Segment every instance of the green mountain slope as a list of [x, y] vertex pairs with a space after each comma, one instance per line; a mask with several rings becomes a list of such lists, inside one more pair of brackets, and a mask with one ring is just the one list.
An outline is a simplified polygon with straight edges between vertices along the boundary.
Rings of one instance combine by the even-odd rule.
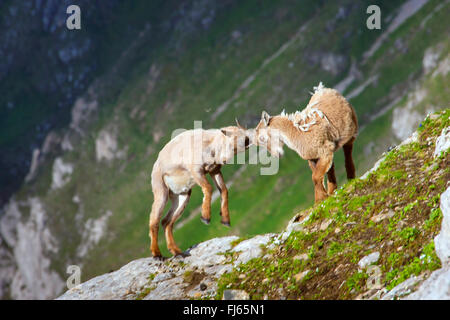
[[[347, 183], [321, 204], [300, 212], [292, 218], [291, 223], [300, 222], [296, 229], [283, 239], [281, 235], [266, 246], [260, 256], [238, 266], [221, 277], [216, 298], [222, 298], [224, 289], [243, 289], [254, 299], [268, 298], [273, 299], [378, 299], [399, 284], [413, 276], [420, 276], [417, 282], [429, 276], [430, 272], [441, 267], [441, 262], [435, 251], [435, 237], [440, 233], [443, 216], [440, 206], [440, 196], [446, 191], [450, 175], [448, 152], [442, 152], [440, 156], [435, 156], [436, 139], [450, 124], [450, 110], [446, 110], [426, 118], [418, 131], [416, 138], [392, 150], [366, 176]], [[414, 291], [410, 288], [402, 294], [408, 294]], [[367, 258], [371, 253], [375, 258], [371, 261]], [[389, 296], [396, 298], [394, 291]]]
[[[329, 2], [307, 1], [250, 1], [229, 1], [218, 9], [208, 1], [197, 1], [178, 19], [171, 20], [179, 8], [170, 6], [146, 29], [128, 43], [116, 43], [112, 48], [123, 52], [118, 59], [109, 61], [108, 71], [91, 86], [80, 103], [85, 106], [94, 100], [96, 107], [78, 129], [61, 129], [56, 133], [73, 147], [56, 152], [39, 166], [35, 179], [25, 185], [12, 199], [19, 204], [22, 221], [30, 215], [29, 198], [37, 198], [42, 202], [49, 232], [55, 240], [57, 250], [42, 250], [51, 262], [48, 268], [65, 280], [67, 264], [82, 265], [82, 281], [116, 268], [133, 259], [149, 255], [148, 220], [152, 199], [150, 184], [150, 173], [158, 152], [177, 128], [192, 128], [194, 120], [201, 120], [204, 129], [232, 124], [235, 117], [252, 127], [258, 122], [262, 110], [277, 114], [284, 108], [289, 112], [304, 108], [309, 98], [309, 91], [321, 81], [327, 86], [339, 88], [357, 110], [361, 130], [354, 151], [358, 174], [363, 173], [391, 145], [401, 140], [397, 131], [405, 125], [395, 125], [406, 114], [417, 112], [422, 118], [428, 111], [449, 108], [449, 28], [443, 21], [450, 11], [449, 1], [394, 1], [379, 3], [382, 13], [382, 30], [368, 30], [365, 25], [369, 1], [337, 1]], [[175, 239], [182, 250], [209, 238], [230, 234], [244, 236], [280, 231], [295, 212], [312, 205], [313, 188], [309, 169], [305, 161], [286, 148], [277, 175], [263, 176], [258, 173], [262, 165], [226, 165], [223, 170], [226, 182], [233, 182], [229, 193], [232, 228], [228, 229], [219, 224], [219, 204], [216, 200], [212, 206], [213, 217], [210, 226], [203, 225], [197, 215], [202, 196], [200, 189], [195, 187], [189, 204], [175, 231]], [[61, 187], [53, 188], [56, 156], [72, 168]], [[367, 54], [394, 21], [400, 22], [371, 56]], [[335, 156], [339, 184], [345, 182], [341, 151]], [[149, 9], [142, 2], [129, 17], [142, 17]], [[403, 21], [406, 9], [414, 6], [419, 10]], [[407, 122], [411, 133], [418, 124], [414, 118]], [[162, 254], [168, 254], [161, 236]], [[164, 28], [172, 22], [170, 32]], [[394, 110], [404, 110], [399, 116]], [[414, 92], [423, 92], [418, 98]]]

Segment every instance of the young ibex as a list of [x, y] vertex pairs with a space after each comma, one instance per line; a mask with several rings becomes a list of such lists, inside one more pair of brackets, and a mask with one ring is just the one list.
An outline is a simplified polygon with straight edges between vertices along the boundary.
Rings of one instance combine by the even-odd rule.
[[209, 225], [210, 220], [212, 188], [205, 175], [210, 174], [221, 194], [221, 223], [230, 227], [230, 220], [228, 208], [228, 191], [220, 170], [222, 165], [236, 154], [248, 148], [251, 140], [250, 132], [241, 127], [230, 126], [219, 129], [213, 129], [209, 130], [197, 129], [185, 131], [168, 142], [160, 152], [153, 167], [151, 179], [154, 200], [150, 216], [150, 225], [151, 251], [154, 257], [161, 257], [158, 242], [159, 223], [169, 197], [173, 205], [162, 222], [165, 232], [167, 247], [173, 255], [181, 254], [181, 250], [176, 245], [173, 236], [173, 226], [184, 210], [189, 200], [192, 187], [196, 184], [200, 186], [204, 195], [202, 206], [201, 220]]
[[[300, 112], [296, 112], [292, 114], [287, 114], [283, 111], [280, 115], [271, 117], [264, 110], [261, 120], [255, 130], [253, 143], [265, 146], [271, 154], [278, 157], [283, 153], [283, 144], [296, 151], [303, 159], [307, 160], [311, 169], [315, 192], [315, 203], [320, 202], [328, 196], [324, 186], [324, 177], [327, 173], [328, 181], [328, 195], [332, 194], [337, 186], [333, 158], [333, 153], [343, 146], [345, 158], [345, 166], [348, 179], [353, 179], [355, 175], [355, 169], [352, 157], [353, 144], [356, 138], [358, 129], [357, 116], [352, 106], [338, 91], [324, 87], [321, 82], [313, 94], [306, 108]], [[277, 143], [278, 147], [274, 147]]]

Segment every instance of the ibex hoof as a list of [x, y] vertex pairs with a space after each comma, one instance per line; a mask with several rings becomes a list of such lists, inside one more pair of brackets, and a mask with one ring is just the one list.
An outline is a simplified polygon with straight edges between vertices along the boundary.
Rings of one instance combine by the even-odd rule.
[[231, 226], [229, 221], [221, 221], [222, 224], [227, 227], [231, 227]]
[[211, 224], [210, 223], [210, 219], [206, 219], [202, 217], [201, 216], [201, 221], [207, 225]]
[[157, 256], [153, 256], [154, 259], [158, 261], [163, 261], [167, 259], [161, 255]]
[[163, 258], [163, 257], [160, 252], [154, 252], [156, 253], [152, 253], [153, 258], [158, 260], [162, 260]]

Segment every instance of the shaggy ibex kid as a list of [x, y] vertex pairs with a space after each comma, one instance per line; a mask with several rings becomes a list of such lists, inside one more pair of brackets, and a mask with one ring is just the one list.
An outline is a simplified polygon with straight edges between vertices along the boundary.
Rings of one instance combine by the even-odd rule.
[[[348, 179], [353, 179], [355, 175], [355, 169], [352, 157], [352, 150], [358, 129], [357, 117], [353, 108], [345, 98], [337, 91], [333, 89], [326, 88], [320, 83], [310, 100], [308, 105], [303, 111], [290, 114], [283, 113], [272, 117], [263, 111], [261, 120], [255, 130], [253, 143], [265, 146], [272, 155], [277, 156], [282, 155], [282, 148], [283, 144], [296, 151], [303, 159], [307, 160], [312, 171], [312, 178], [314, 185], [316, 203], [326, 198], [327, 194], [324, 185], [324, 177], [327, 173], [328, 181], [328, 194], [332, 193], [337, 187], [333, 158], [333, 153], [343, 146], [345, 158], [345, 165]], [[272, 140], [277, 139], [277, 143]], [[272, 147], [277, 144], [277, 148]]]
[[154, 200], [150, 216], [150, 225], [151, 251], [154, 257], [161, 257], [158, 242], [159, 223], [168, 199], [170, 198], [172, 205], [166, 216], [161, 222], [165, 230], [165, 235], [168, 248], [173, 255], [181, 254], [181, 250], [176, 245], [173, 236], [173, 226], [176, 220], [180, 217], [190, 198], [192, 187], [196, 184], [200, 186], [204, 195], [202, 206], [201, 220], [209, 225], [210, 215], [212, 188], [205, 175], [210, 174], [221, 194], [221, 223], [229, 227], [230, 223], [228, 207], [228, 191], [220, 170], [222, 165], [237, 153], [243, 151], [250, 146], [250, 132], [240, 127], [231, 126], [220, 129], [213, 129], [209, 130], [197, 129], [185, 131], [174, 138], [161, 150], [153, 167], [151, 179]]

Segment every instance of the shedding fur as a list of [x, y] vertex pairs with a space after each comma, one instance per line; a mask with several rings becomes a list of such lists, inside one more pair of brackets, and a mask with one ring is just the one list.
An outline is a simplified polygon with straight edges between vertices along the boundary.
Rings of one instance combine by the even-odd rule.
[[[326, 115], [319, 109], [314, 106], [319, 105], [320, 101], [310, 102], [302, 111], [296, 111], [288, 115], [283, 108], [283, 110], [280, 115], [281, 117], [285, 117], [292, 121], [295, 127], [304, 132], [309, 131], [310, 127], [318, 123], [317, 117], [326, 121], [330, 123]], [[327, 90], [333, 90], [325, 87], [321, 81], [318, 86], [313, 87], [314, 91], [313, 93], [310, 92], [311, 95], [320, 96]]]
[[291, 114], [288, 114], [283, 110], [280, 116], [285, 117], [291, 121], [295, 127], [296, 127], [300, 130], [305, 132], [309, 130], [311, 126], [316, 125], [317, 121], [316, 117], [326, 120], [329, 123], [328, 119], [324, 113], [318, 109], [313, 107], [319, 103], [318, 101], [309, 105], [304, 109], [301, 112], [297, 111]]

